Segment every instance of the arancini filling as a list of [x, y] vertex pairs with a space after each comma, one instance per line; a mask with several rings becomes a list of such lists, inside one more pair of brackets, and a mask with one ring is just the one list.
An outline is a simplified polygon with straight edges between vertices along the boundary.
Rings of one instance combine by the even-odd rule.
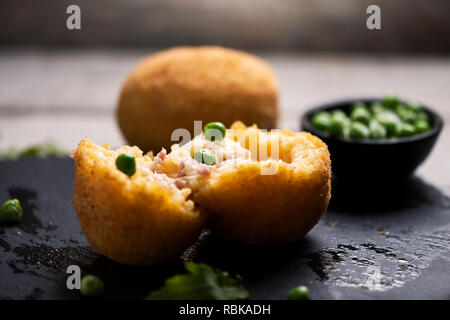
[[[102, 151], [103, 155], [107, 155], [112, 159], [116, 159], [122, 152], [128, 152], [136, 156], [136, 174], [131, 177], [131, 181], [138, 179], [144, 179], [169, 191], [170, 195], [175, 197], [183, 207], [194, 208], [194, 203], [190, 200], [193, 194], [209, 183], [213, 183], [222, 173], [233, 170], [243, 163], [252, 164], [257, 163], [262, 168], [274, 165], [294, 166], [300, 170], [307, 172], [315, 158], [315, 152], [320, 152], [314, 142], [306, 136], [299, 136], [287, 131], [277, 131], [267, 132], [256, 127], [246, 127], [240, 123], [236, 123], [232, 128], [226, 131], [226, 136], [219, 140], [211, 141], [202, 133], [183, 146], [173, 145], [169, 154], [164, 148], [155, 156], [149, 154], [144, 156], [137, 147], [122, 147], [114, 151], [110, 150], [108, 145]], [[208, 156], [213, 157], [213, 162], [208, 164], [196, 158], [196, 152], [208, 150]]]
[[[189, 193], [194, 192], [203, 186], [215, 171], [224, 171], [232, 169], [243, 163], [258, 163], [263, 167], [274, 163], [279, 164], [290, 165], [295, 157], [307, 169], [309, 163], [313, 157], [309, 157], [316, 151], [316, 146], [306, 139], [303, 143], [299, 144], [296, 138], [284, 132], [269, 133], [263, 132], [256, 128], [251, 127], [246, 133], [231, 130], [227, 130], [227, 136], [221, 140], [211, 141], [205, 138], [203, 134], [199, 135], [183, 146], [173, 145], [170, 154], [163, 148], [157, 155], [153, 157], [152, 161], [141, 168], [144, 175], [158, 183], [163, 187], [170, 188], [174, 186], [180, 190], [188, 189]], [[208, 150], [215, 156], [215, 162], [211, 165], [202, 163], [195, 159], [194, 154], [200, 150]]]

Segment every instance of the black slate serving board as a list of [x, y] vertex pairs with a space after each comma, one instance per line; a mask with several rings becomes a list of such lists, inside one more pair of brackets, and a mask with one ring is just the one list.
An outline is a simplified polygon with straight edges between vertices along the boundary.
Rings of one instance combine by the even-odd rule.
[[197, 242], [176, 261], [168, 265], [148, 267], [132, 267], [118, 264], [94, 253], [81, 232], [72, 203], [73, 163], [71, 159], [25, 159], [16, 161], [0, 161], [0, 202], [14, 197], [20, 200], [24, 209], [23, 220], [17, 224], [0, 223], [0, 299], [76, 299], [80, 297], [78, 291], [66, 289], [66, 270], [69, 265], [79, 265], [84, 273], [95, 273], [104, 279], [106, 285], [105, 298], [142, 298], [150, 291], [161, 286], [165, 278], [183, 270], [183, 261], [205, 262], [233, 273], [242, 274], [252, 299], [285, 299], [291, 287], [303, 284], [310, 288], [312, 299], [450, 299], [450, 199], [438, 190], [417, 177], [398, 185], [388, 181], [383, 186], [355, 186], [337, 185], [333, 187], [333, 197], [329, 208], [317, 226], [301, 241], [283, 246], [254, 248], [224, 241], [205, 231]]

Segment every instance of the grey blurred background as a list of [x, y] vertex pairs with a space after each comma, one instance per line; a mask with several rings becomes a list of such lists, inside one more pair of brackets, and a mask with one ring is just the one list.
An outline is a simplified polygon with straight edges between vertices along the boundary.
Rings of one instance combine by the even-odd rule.
[[[153, 52], [176, 45], [221, 45], [249, 51], [260, 56], [271, 64], [277, 76], [280, 88], [281, 127], [299, 129], [298, 120], [303, 112], [313, 106], [338, 99], [395, 94], [406, 100], [421, 102], [437, 110], [450, 123], [450, 0], [280, 0], [276, 1], [262, 0], [56, 0], [0, 0], [0, 151], [14, 146], [22, 147], [49, 139], [53, 140], [68, 150], [74, 149], [81, 138], [87, 135], [97, 143], [109, 142], [114, 146], [125, 143], [115, 122], [114, 110], [121, 85], [127, 74], [140, 59]], [[450, 191], [450, 130], [446, 127], [432, 154], [420, 169], [418, 174]], [[81, 30], [67, 30], [66, 25], [66, 7], [75, 3], [81, 7]], [[366, 8], [374, 3], [381, 8], [381, 30], [367, 30], [366, 25]]]
[[[102, 46], [119, 47], [165, 47], [185, 44], [196, 45], [207, 43], [254, 50], [283, 50], [307, 52], [343, 52], [420, 53], [443, 54], [450, 52], [450, 2], [445, 0], [290, 0], [128, 0], [2, 0], [0, 6], [0, 42], [4, 45], [71, 46], [80, 47]], [[65, 28], [65, 9], [70, 4], [78, 4], [82, 10], [82, 31], [71, 32]], [[371, 4], [379, 5], [382, 10], [382, 32], [374, 32], [365, 28], [366, 15], [365, 10]]]

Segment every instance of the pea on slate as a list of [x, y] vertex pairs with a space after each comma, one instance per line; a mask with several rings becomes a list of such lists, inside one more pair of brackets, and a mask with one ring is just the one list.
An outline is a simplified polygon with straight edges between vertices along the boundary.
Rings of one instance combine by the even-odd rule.
[[21, 220], [23, 214], [23, 210], [20, 203], [18, 199], [12, 199], [5, 202], [4, 202], [2, 206], [0, 208], [0, 220], [7, 222], [16, 222]]
[[124, 153], [118, 156], [115, 162], [116, 166], [116, 168], [131, 177], [132, 176], [136, 173], [136, 162], [134, 156]]
[[211, 165], [215, 165], [216, 163], [216, 158], [215, 156], [210, 150], [206, 149], [202, 149], [194, 153], [194, 159], [199, 162], [204, 164]]
[[81, 286], [80, 291], [82, 295], [87, 296], [98, 296], [102, 294], [104, 290], [104, 285], [103, 281], [99, 278], [93, 275], [85, 275], [81, 280]]
[[288, 297], [289, 300], [308, 300], [310, 299], [310, 295], [309, 290], [306, 286], [299, 286], [294, 288], [289, 292]]
[[203, 131], [204, 134], [206, 139], [210, 141], [222, 141], [226, 134], [226, 129], [225, 125], [220, 122], [211, 122], [204, 126]]

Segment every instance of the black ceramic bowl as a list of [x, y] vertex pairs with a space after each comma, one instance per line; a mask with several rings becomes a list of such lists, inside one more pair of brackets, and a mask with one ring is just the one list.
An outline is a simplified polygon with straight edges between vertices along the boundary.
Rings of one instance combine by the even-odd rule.
[[382, 181], [387, 184], [403, 180], [412, 175], [417, 167], [426, 159], [433, 147], [443, 127], [443, 120], [437, 113], [424, 106], [420, 106], [430, 117], [431, 129], [423, 133], [412, 136], [397, 139], [365, 140], [356, 140], [332, 137], [326, 133], [314, 127], [310, 121], [311, 117], [320, 110], [330, 110], [338, 108], [347, 111], [354, 102], [361, 101], [367, 104], [374, 102], [381, 102], [381, 99], [355, 99], [328, 104], [313, 108], [304, 114], [301, 120], [301, 129], [310, 132], [323, 140], [328, 146], [332, 161], [332, 170], [335, 178], [343, 180], [361, 180], [366, 182], [375, 181]]

